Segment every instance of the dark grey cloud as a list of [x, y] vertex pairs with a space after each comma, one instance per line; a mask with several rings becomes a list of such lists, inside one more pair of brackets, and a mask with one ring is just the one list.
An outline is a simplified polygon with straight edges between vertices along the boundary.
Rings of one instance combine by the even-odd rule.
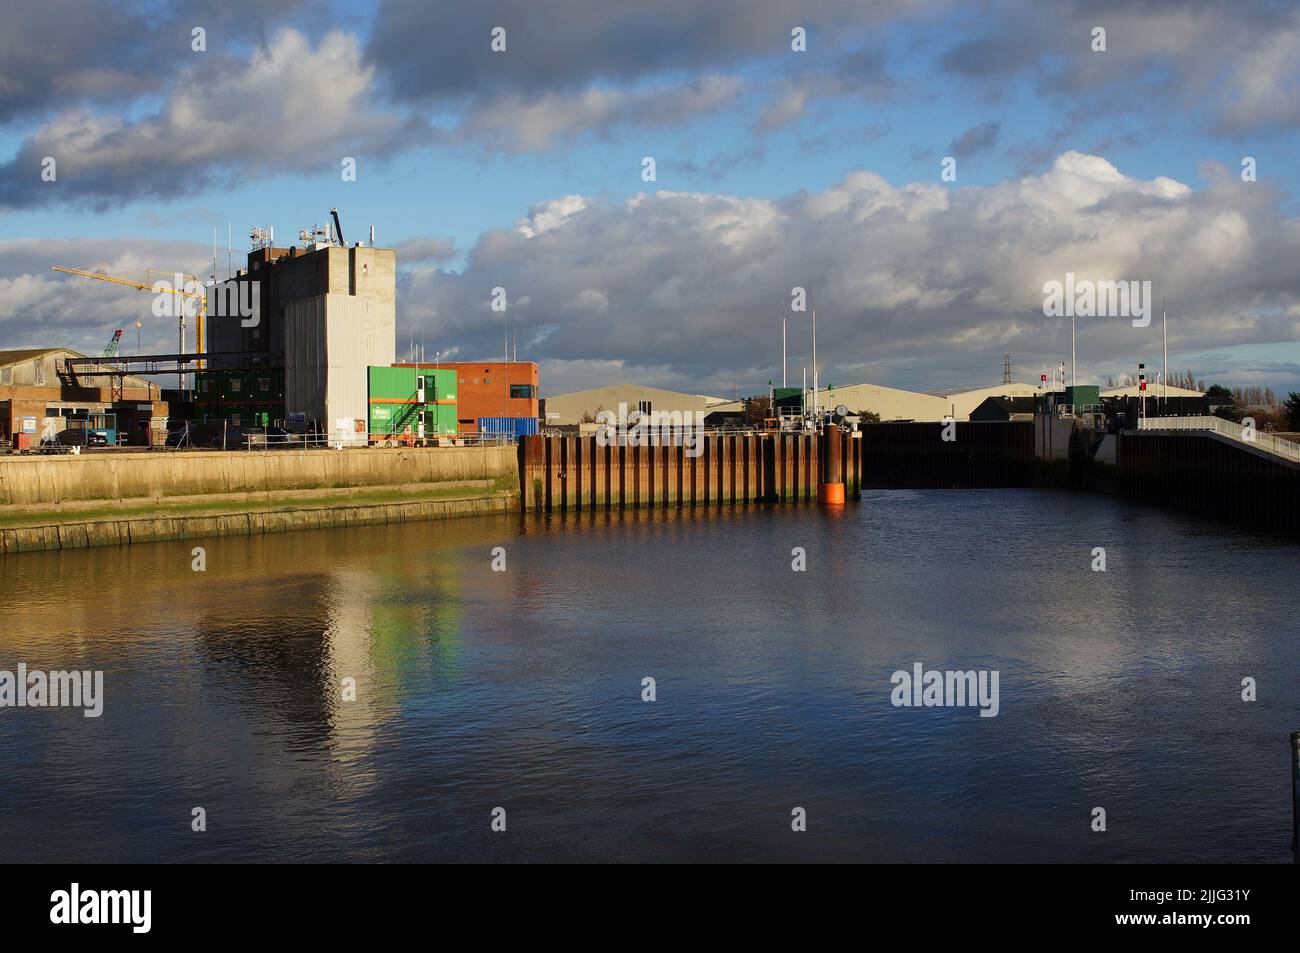
[[[325, 34], [315, 45], [299, 31], [285, 29], [243, 57], [212, 52], [192, 60], [176, 77], [158, 108], [134, 119], [82, 109], [60, 111], [24, 137], [14, 158], [0, 167], [0, 208], [63, 204], [102, 210], [140, 197], [183, 198], [211, 185], [294, 168], [341, 173], [344, 158], [356, 158], [359, 173], [393, 149], [432, 141], [436, 134], [420, 119], [375, 110], [374, 72], [363, 66], [357, 39], [344, 33]], [[55, 180], [42, 179], [45, 158], [54, 159]], [[315, 157], [315, 167], [303, 164], [306, 156]]]
[[[1243, 0], [1239, 3], [1181, 2], [1174, 0], [1054, 0], [994, 0], [980, 16], [963, 20], [975, 33], [949, 45], [939, 58], [940, 65], [955, 76], [980, 84], [990, 97], [1002, 98], [1010, 80], [1023, 76], [1042, 94], [1112, 114], [1154, 115], [1171, 108], [1202, 117], [1215, 133], [1236, 135], [1297, 129], [1300, 117], [1300, 5], [1274, 0]], [[1105, 30], [1105, 51], [1093, 50], [1093, 30]]]
[[[166, 89], [174, 72], [204, 55], [230, 54], [235, 46], [264, 41], [275, 24], [319, 6], [317, 2], [290, 0], [269, 5], [259, 0], [226, 0], [222, 2], [179, 0], [160, 5], [107, 0], [42, 0], [6, 4], [0, 36], [0, 123], [48, 113], [52, 109], [79, 104], [112, 105]], [[191, 44], [194, 27], [206, 29], [207, 54], [194, 52]]]
[[998, 142], [1001, 131], [1001, 123], [996, 121], [987, 121], [968, 129], [949, 144], [949, 154], [958, 158], [969, 158], [992, 149]]
[[[844, 36], [923, 5], [913, 0], [884, 0], [868, 4], [853, 0], [688, 0], [567, 0], [561, 3], [538, 3], [533, 0], [470, 0], [433, 4], [423, 0], [382, 0], [367, 49], [368, 61], [388, 75], [394, 94], [403, 99], [573, 89], [597, 80], [627, 82], [675, 71], [718, 71], [751, 59], [790, 54], [790, 29], [800, 25], [808, 31], [810, 50], [835, 50]], [[506, 29], [506, 52], [492, 53], [488, 42], [494, 27]]]
[[[176, 199], [208, 187], [293, 168], [317, 173], [349, 154], [372, 163], [404, 149], [429, 145], [511, 152], [568, 149], [588, 135], [611, 137], [632, 128], [676, 129], [743, 109], [751, 122], [749, 140], [719, 151], [708, 167], [714, 176], [764, 153], [764, 139], [834, 99], [942, 95], [900, 80], [904, 68], [885, 55], [932, 59], [953, 78], [1002, 98], [1023, 78], [1059, 109], [1060, 127], [1010, 153], [1029, 170], [1068, 148], [1106, 148], [1070, 139], [1076, 118], [1103, 109], [1113, 116], [1117, 147], [1151, 133], [1169, 112], [1234, 137], [1300, 129], [1300, 7], [1263, 0], [1185, 4], [1156, 0], [1092, 3], [1069, 0], [994, 0], [976, 9], [948, 0], [711, 0], [663, 0], [569, 0], [555, 5], [526, 0], [382, 0], [376, 11], [358, 10], [344, 32], [329, 32], [339, 12], [315, 2], [180, 2], [147, 9], [77, 0], [12, 5], [0, 36], [0, 120], [21, 138], [15, 155], [0, 166], [0, 209], [66, 204], [100, 210], [144, 197]], [[955, 138], [951, 148], [969, 156], [1002, 144], [995, 123], [984, 123]], [[40, 181], [41, 161], [49, 155], [60, 164], [57, 187]], [[808, 53], [790, 51], [790, 30], [797, 25], [808, 31]], [[493, 54], [488, 43], [493, 26], [507, 29], [507, 52]], [[207, 28], [208, 53], [190, 52], [191, 27]], [[890, 45], [890, 28], [901, 23], [912, 40], [905, 49]], [[1107, 52], [1090, 51], [1092, 27], [1107, 29]]]

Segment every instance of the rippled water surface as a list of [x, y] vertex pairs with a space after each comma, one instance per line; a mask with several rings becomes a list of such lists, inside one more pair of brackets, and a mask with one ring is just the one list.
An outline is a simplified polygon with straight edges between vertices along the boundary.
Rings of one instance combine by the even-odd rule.
[[[431, 860], [1290, 861], [1289, 730], [1300, 729], [1299, 546], [1105, 498], [1046, 491], [876, 491], [838, 513], [812, 507], [616, 514], [545, 522], [502, 517], [0, 557], [5, 609], [0, 627], [0, 669], [103, 669], [106, 698], [100, 719], [61, 709], [0, 708], [0, 861]], [[997, 669], [1000, 714], [982, 719], [974, 709], [892, 707], [890, 675], [917, 662], [934, 669]], [[191, 571], [192, 546], [206, 547], [207, 572]], [[1258, 680], [1258, 701], [1240, 700], [1244, 676]], [[808, 831], [791, 832], [793, 807], [806, 808]], [[792, 548], [806, 550], [808, 572], [791, 572]], [[1108, 572], [1090, 571], [1096, 546], [1106, 547]], [[490, 831], [491, 810], [506, 808], [507, 831]], [[357, 701], [340, 701], [342, 679], [356, 678]], [[194, 806], [206, 810], [207, 832], [190, 831]], [[1107, 832], [1089, 828], [1095, 806], [1107, 810]], [[656, 679], [656, 702], [640, 700], [645, 677]], [[506, 572], [491, 571], [495, 546], [505, 547]]]

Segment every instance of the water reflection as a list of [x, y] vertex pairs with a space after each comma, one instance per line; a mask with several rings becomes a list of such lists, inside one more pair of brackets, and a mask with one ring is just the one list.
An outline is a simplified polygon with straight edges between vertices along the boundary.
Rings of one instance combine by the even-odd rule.
[[[0, 849], [6, 858], [81, 860], [432, 859], [1289, 860], [1289, 788], [1281, 748], [1300, 708], [1300, 671], [1289, 590], [1298, 548], [1106, 499], [1038, 491], [889, 491], [835, 512], [814, 506], [596, 514], [538, 520], [503, 517], [4, 557], [0, 577], [11, 607], [0, 635], [0, 666], [105, 669], [105, 716], [95, 722], [65, 711], [0, 711]], [[905, 711], [889, 706], [890, 672], [914, 664], [1001, 671], [1001, 714], [992, 720], [962, 711]], [[1253, 707], [1236, 698], [1242, 673], [1267, 678], [1268, 688]], [[486, 818], [496, 803], [510, 806], [510, 839], [492, 838]], [[1088, 811], [1101, 803], [1118, 822], [1106, 838], [1091, 835]], [[792, 839], [787, 821], [792, 804], [809, 810], [809, 832]], [[207, 809], [210, 828], [200, 839], [188, 829], [193, 805]], [[1108, 572], [1089, 572], [1092, 547], [1107, 547]], [[190, 571], [192, 546], [206, 547], [208, 572]], [[643, 677], [657, 679], [658, 701], [640, 701]], [[507, 572], [491, 571], [495, 546], [506, 548]], [[807, 553], [807, 572], [790, 570], [795, 547]], [[343, 701], [344, 679], [356, 679], [356, 701]]]

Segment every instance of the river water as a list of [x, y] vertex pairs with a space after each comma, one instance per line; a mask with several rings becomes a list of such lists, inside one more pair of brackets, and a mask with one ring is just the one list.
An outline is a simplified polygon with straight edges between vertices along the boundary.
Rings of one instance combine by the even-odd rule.
[[[1103, 497], [1042, 490], [877, 491], [838, 512], [810, 506], [616, 514], [545, 520], [497, 517], [0, 557], [5, 606], [0, 633], [0, 670], [103, 670], [103, 715], [88, 719], [75, 709], [0, 707], [0, 861], [774, 861], [1291, 861], [1288, 730], [1300, 729], [1300, 640], [1295, 593], [1300, 546]], [[923, 669], [998, 671], [998, 715], [986, 718], [974, 707], [894, 707], [892, 673]], [[1256, 679], [1257, 701], [1242, 701], [1244, 677]], [[193, 571], [193, 546], [205, 548], [206, 572]], [[1105, 548], [1106, 572], [1093, 572], [1094, 547]], [[806, 553], [806, 572], [791, 570], [796, 546]], [[505, 831], [492, 831], [493, 808], [504, 808]], [[356, 679], [356, 700], [343, 701], [344, 679]], [[1106, 831], [1093, 831], [1095, 807], [1104, 808]], [[791, 830], [796, 807], [806, 815], [806, 831]], [[195, 808], [202, 808], [207, 830], [192, 831]], [[654, 678], [655, 701], [643, 701], [644, 679]]]

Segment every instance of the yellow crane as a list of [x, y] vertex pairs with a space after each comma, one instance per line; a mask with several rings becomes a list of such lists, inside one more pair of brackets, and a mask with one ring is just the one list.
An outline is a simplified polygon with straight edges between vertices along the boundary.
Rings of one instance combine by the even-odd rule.
[[[201, 279], [191, 275], [150, 271], [148, 275], [159, 274], [177, 274], [186, 285], [179, 288], [173, 287], [168, 282], [142, 282], [108, 274], [102, 267], [96, 270], [81, 269], [62, 266], [52, 266], [53, 270], [91, 279], [103, 281], [144, 291], [169, 293], [183, 298], [196, 300], [196, 354], [205, 354], [206, 291], [203, 287]], [[179, 319], [179, 354], [185, 354], [185, 308], [181, 307]], [[195, 362], [196, 369], [202, 369], [205, 363], [200, 359]], [[186, 290], [191, 281], [200, 290]]]

